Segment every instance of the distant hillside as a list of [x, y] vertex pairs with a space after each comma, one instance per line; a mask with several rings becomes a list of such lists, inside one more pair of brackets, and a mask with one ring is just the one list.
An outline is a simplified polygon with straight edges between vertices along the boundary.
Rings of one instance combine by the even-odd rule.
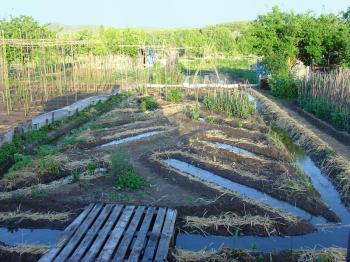
[[[76, 25], [76, 26], [60, 24], [56, 23], [49, 23], [48, 28], [60, 34], [71, 34], [76, 33], [83, 30], [87, 30], [93, 33], [94, 34], [98, 34], [100, 29], [101, 25]], [[203, 28], [220, 27], [224, 27], [229, 29], [234, 32], [235, 31], [241, 32], [244, 28], [248, 26], [251, 21], [236, 21], [234, 22], [228, 22], [224, 23], [205, 26], [201, 27]], [[148, 27], [144, 28], [140, 28], [146, 31], [171, 31], [191, 29], [201, 29], [199, 28], [190, 27], [168, 28], [170, 29], [162, 28], [157, 28]], [[104, 29], [108, 28], [105, 25]]]
[[59, 33], [60, 34], [70, 34], [78, 32], [84, 30], [88, 30], [95, 34], [97, 34], [99, 31], [100, 25], [76, 25], [78, 26], [67, 25], [54, 23], [50, 23], [48, 26], [49, 29]]

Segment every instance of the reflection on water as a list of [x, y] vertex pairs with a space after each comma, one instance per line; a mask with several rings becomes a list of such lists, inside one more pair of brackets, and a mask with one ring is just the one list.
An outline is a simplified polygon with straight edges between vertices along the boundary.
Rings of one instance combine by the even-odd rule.
[[61, 230], [41, 229], [25, 229], [21, 228], [17, 229], [11, 229], [0, 227], [0, 241], [8, 245], [25, 245], [23, 244], [32, 245], [51, 245], [55, 243], [59, 238], [62, 232]]
[[98, 147], [105, 147], [113, 145], [116, 145], [140, 139], [151, 136], [156, 135], [163, 132], [164, 131], [151, 131], [153, 132], [149, 132], [133, 136], [128, 137], [123, 139], [115, 140], [111, 142], [104, 144]]
[[282, 201], [272, 197], [262, 192], [252, 188], [229, 180], [220, 176], [214, 174], [205, 170], [201, 169], [182, 161], [175, 159], [168, 159], [163, 161], [168, 165], [176, 169], [205, 181], [218, 185], [231, 191], [236, 192], [240, 194], [245, 197], [258, 201], [290, 213], [291, 213], [311, 222], [311, 223], [316, 224], [320, 223], [321, 224], [326, 223], [325, 218], [313, 216], [305, 211], [287, 202]]

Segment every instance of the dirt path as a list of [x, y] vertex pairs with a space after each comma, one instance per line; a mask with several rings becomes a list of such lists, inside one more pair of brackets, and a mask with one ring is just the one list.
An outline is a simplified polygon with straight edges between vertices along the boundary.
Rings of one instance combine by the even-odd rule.
[[298, 112], [295, 108], [291, 103], [282, 102], [270, 96], [267, 92], [258, 89], [254, 89], [271, 101], [275, 102], [281, 109], [288, 113], [288, 115], [296, 120], [302, 125], [310, 130], [322, 140], [325, 142], [337, 152], [349, 161], [350, 161], [350, 144], [345, 142], [343, 143], [338, 140], [335, 136], [328, 134], [322, 130], [308, 119]]

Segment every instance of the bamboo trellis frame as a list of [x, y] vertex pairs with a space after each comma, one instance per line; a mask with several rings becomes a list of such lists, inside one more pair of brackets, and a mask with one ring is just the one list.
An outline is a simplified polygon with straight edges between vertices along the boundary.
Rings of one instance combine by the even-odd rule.
[[[78, 40], [56, 38], [50, 39], [7, 39], [0, 32], [0, 92], [1, 100], [8, 114], [16, 107], [20, 107], [26, 115], [37, 106], [41, 106], [51, 99], [60, 96], [66, 96], [68, 101], [68, 96], [74, 95], [77, 100], [77, 93], [98, 93], [106, 91], [115, 85], [137, 85], [141, 83], [154, 84], [178, 84], [183, 83], [184, 77], [176, 68], [176, 63], [160, 64], [161, 58], [150, 70], [145, 64], [145, 55], [147, 49], [157, 54], [157, 58], [168, 57], [170, 62], [174, 55], [178, 57], [181, 52], [185, 60], [191, 60], [190, 50], [199, 48], [191, 46], [181, 47], [168, 46], [165, 42], [161, 45], [144, 44], [132, 45], [121, 43], [114, 46], [117, 51], [112, 52], [108, 50], [102, 54], [95, 54], [93, 48], [102, 43], [100, 39]], [[127, 55], [126, 51], [133, 49], [136, 53], [136, 56]], [[187, 69], [186, 76], [192, 73]], [[200, 59], [208, 59], [204, 57]]]

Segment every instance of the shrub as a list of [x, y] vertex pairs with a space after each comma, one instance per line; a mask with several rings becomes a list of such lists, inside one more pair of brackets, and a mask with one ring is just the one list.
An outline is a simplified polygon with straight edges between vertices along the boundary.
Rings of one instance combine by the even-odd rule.
[[144, 178], [140, 176], [137, 175], [134, 171], [130, 170], [124, 174], [117, 177], [117, 185], [123, 189], [126, 189], [137, 190], [143, 187], [145, 183]]
[[50, 156], [47, 156], [45, 157], [39, 161], [36, 167], [37, 168], [37, 172], [41, 175], [58, 175], [60, 171], [60, 166], [59, 162], [55, 160]]
[[183, 101], [183, 98], [181, 89], [171, 89], [167, 95], [166, 100], [170, 102], [177, 103], [179, 103]]
[[40, 146], [36, 153], [37, 153], [38, 156], [43, 157], [47, 156], [48, 155], [54, 155], [58, 153], [58, 151], [57, 147], [50, 145], [42, 145], [44, 146]]
[[145, 98], [141, 98], [140, 106], [139, 104], [141, 110], [146, 111], [153, 111], [157, 109], [158, 108], [158, 104], [155, 99], [154, 97], [143, 97]]
[[269, 79], [269, 83], [271, 90], [272, 94], [276, 97], [289, 99], [298, 97], [297, 96], [297, 86], [296, 81], [293, 76], [289, 75], [275, 75]]

